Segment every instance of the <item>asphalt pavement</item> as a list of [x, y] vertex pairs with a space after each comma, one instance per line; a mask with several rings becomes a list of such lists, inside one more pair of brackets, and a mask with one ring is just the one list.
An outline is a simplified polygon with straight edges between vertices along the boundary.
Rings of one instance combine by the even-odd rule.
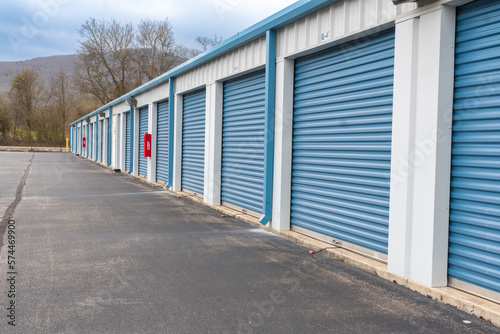
[[219, 212], [185, 198], [180, 198], [164, 190], [68, 153], [24, 153], [0, 152], [0, 217], [12, 219], [9, 225], [3, 220], [3, 244], [0, 254], [0, 333], [328, 333], [500, 333], [500, 329], [483, 320], [322, 254], [310, 255], [308, 249], [256, 227], [232, 218], [223, 218]]

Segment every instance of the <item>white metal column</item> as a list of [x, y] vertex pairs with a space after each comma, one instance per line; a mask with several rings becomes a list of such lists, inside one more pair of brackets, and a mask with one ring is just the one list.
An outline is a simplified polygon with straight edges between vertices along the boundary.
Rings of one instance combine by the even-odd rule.
[[175, 103], [174, 120], [172, 120], [174, 123], [174, 138], [173, 143], [168, 144], [174, 150], [173, 167], [173, 172], [172, 191], [181, 191], [182, 164], [182, 135], [183, 113], [183, 95], [175, 95]]
[[394, 129], [402, 128], [393, 132], [393, 147], [391, 165], [391, 190], [388, 267], [389, 271], [432, 287], [447, 286], [448, 231], [451, 145], [451, 117], [453, 102], [455, 14], [455, 8], [439, 5], [431, 9], [427, 8], [419, 18], [397, 22], [397, 47], [395, 73]]
[[274, 159], [273, 186], [273, 204], [272, 227], [277, 230], [290, 230], [291, 171], [292, 157], [293, 106], [294, 88], [294, 60], [290, 59], [282, 59], [277, 61], [276, 68], [276, 86], [275, 109], [275, 124]]
[[204, 197], [204, 202], [213, 205], [221, 205], [221, 168], [222, 146], [222, 115], [223, 93], [223, 82], [215, 82], [207, 86], [206, 97], [206, 121], [205, 144], [205, 174]]

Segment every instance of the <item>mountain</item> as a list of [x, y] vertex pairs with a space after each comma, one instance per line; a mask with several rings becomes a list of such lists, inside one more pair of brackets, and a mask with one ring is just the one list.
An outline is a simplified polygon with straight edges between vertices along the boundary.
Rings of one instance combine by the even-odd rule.
[[60, 56], [41, 57], [23, 61], [0, 62], [0, 95], [8, 91], [9, 91], [11, 82], [13, 76], [21, 72], [23, 68], [34, 68], [39, 74], [39, 78], [47, 84], [51, 78], [55, 75], [58, 69], [63, 67], [70, 76], [73, 72], [73, 68], [78, 55], [62, 55]]

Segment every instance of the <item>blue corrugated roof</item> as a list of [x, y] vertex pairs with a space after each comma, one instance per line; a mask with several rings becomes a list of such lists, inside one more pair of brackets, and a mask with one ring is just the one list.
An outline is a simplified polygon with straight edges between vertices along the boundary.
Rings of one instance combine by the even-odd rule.
[[137, 88], [79, 119], [71, 123], [71, 125], [83, 120], [122, 102], [129, 97], [135, 96], [166, 82], [172, 77], [176, 77], [199, 66], [265, 35], [267, 30], [274, 29], [278, 29], [329, 5], [339, 0], [300, 0], [284, 9], [237, 34], [228, 39], [204, 53], [193, 58]]

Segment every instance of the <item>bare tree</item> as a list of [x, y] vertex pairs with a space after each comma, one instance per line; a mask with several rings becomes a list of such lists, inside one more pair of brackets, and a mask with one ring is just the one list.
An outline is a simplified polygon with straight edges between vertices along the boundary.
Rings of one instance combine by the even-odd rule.
[[[166, 72], [185, 61], [198, 55], [202, 51], [195, 49], [191, 49], [175, 43], [172, 26], [168, 18], [162, 21], [142, 20], [135, 30], [131, 23], [122, 24], [114, 20], [108, 21], [91, 18], [85, 22], [79, 30], [80, 38], [80, 47], [77, 51], [78, 57], [75, 67], [75, 84], [79, 91], [85, 95], [89, 94], [97, 98], [101, 104], [105, 104], [125, 94], [145, 82], [153, 79]], [[204, 52], [224, 40], [214, 34], [214, 38], [202, 37], [196, 37]]]
[[74, 104], [75, 96], [72, 86], [65, 69], [60, 68], [50, 83], [50, 93], [56, 114], [60, 121], [61, 133], [64, 136], [66, 129], [66, 123], [70, 114], [70, 110]]
[[138, 27], [136, 38], [137, 64], [140, 73], [140, 77], [148, 81], [153, 79], [178, 65], [181, 59], [177, 53], [173, 30], [170, 22], [168, 18], [163, 21], [142, 20]]
[[5, 134], [10, 130], [11, 122], [10, 116], [8, 111], [9, 109], [7, 105], [2, 97], [0, 97], [0, 135]]
[[135, 75], [136, 70], [133, 61], [132, 52], [133, 54], [134, 31], [133, 27], [130, 23], [122, 24], [115, 20], [107, 21], [91, 18], [85, 22], [78, 31], [82, 40], [78, 41], [81, 45], [78, 51], [78, 59], [75, 68], [75, 81], [81, 92], [91, 94], [97, 97], [103, 105], [124, 94], [136, 86], [137, 77]]
[[11, 82], [11, 88], [9, 92], [10, 106], [14, 114], [14, 132], [16, 131], [17, 127], [25, 125], [29, 131], [33, 130], [36, 123], [35, 116], [40, 103], [43, 102], [43, 85], [39, 80], [38, 72], [33, 69], [23, 69], [22, 72], [14, 76]]
[[72, 119], [78, 119], [86, 115], [102, 106], [101, 102], [94, 96], [89, 94], [81, 95], [77, 96], [72, 113]]
[[223, 37], [219, 37], [215, 34], [213, 38], [208, 37], [204, 36], [197, 36], [195, 40], [201, 47], [201, 52], [204, 52], [213, 47], [221, 43], [224, 39]]
[[185, 61], [195, 57], [202, 53], [200, 50], [192, 48], [189, 48], [181, 45], [177, 45], [176, 49], [176, 53], [181, 60]]

